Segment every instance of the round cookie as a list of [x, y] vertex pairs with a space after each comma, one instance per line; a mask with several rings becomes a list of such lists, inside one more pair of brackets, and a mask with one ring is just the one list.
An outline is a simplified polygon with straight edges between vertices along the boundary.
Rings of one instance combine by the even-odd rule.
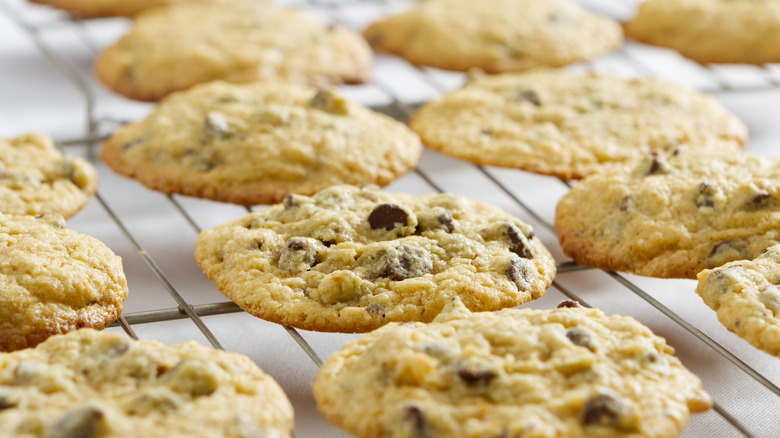
[[84, 18], [93, 18], [123, 16], [133, 16], [142, 11], [148, 9], [161, 6], [165, 6], [190, 1], [224, 1], [222, 0], [28, 0], [31, 2], [45, 5], [64, 10], [76, 16]]
[[96, 192], [98, 184], [98, 175], [93, 166], [83, 159], [64, 155], [57, 150], [49, 137], [42, 134], [27, 134], [12, 139], [0, 138], [0, 213], [38, 215], [48, 213], [54, 213], [67, 217], [72, 216], [82, 209]]
[[538, 66], [557, 67], [593, 58], [615, 50], [622, 43], [623, 35], [619, 24], [612, 19], [591, 13], [566, 0], [427, 0], [408, 11], [372, 24], [364, 32], [364, 37], [377, 49], [396, 54], [415, 64], [460, 71], [477, 68], [489, 73], [526, 70]]
[[150, 188], [167, 193], [176, 193], [247, 205], [278, 202], [290, 193], [311, 194], [330, 185], [345, 183], [360, 184], [369, 183], [385, 185], [415, 167], [423, 150], [419, 138], [402, 123], [346, 100], [335, 91], [310, 89], [284, 83], [233, 84], [214, 82], [172, 95], [161, 103], [145, 121], [124, 126], [105, 143], [100, 155], [101, 159], [120, 174], [136, 179]]
[[98, 79], [110, 89], [132, 99], [156, 101], [172, 92], [213, 80], [223, 80], [236, 83], [276, 80], [283, 80], [311, 86], [326, 86], [331, 84], [364, 82], [368, 78], [373, 56], [370, 48], [360, 35], [343, 27], [323, 25], [294, 9], [247, 2], [197, 2], [148, 10], [137, 16], [129, 33], [101, 53], [95, 62], [94, 69]]
[[642, 42], [670, 48], [693, 60], [704, 63], [741, 63], [760, 64], [780, 61], [780, 0], [753, 0], [749, 1], [729, 0], [648, 0], [639, 5], [637, 15], [623, 26], [627, 35]]
[[81, 327], [103, 328], [117, 319], [122, 310], [122, 303], [127, 296], [127, 285], [120, 258], [98, 240], [65, 228], [65, 223], [61, 216], [52, 214], [37, 217], [0, 214], [0, 325], [0, 352], [32, 347], [54, 334], [65, 333]]
[[410, 125], [420, 136], [427, 146], [453, 156], [480, 164], [517, 168], [567, 179], [577, 179], [610, 166], [639, 158], [652, 151], [670, 150], [682, 144], [709, 150], [729, 150], [735, 153], [747, 139], [747, 129], [739, 119], [727, 111], [712, 97], [671, 83], [649, 78], [628, 79], [592, 73], [582, 75], [550, 70], [539, 70], [531, 72], [507, 74], [475, 78], [463, 87], [424, 105], [413, 117]]
[[392, 321], [431, 321], [453, 297], [459, 297], [471, 310], [480, 311], [515, 306], [543, 295], [555, 275], [555, 262], [529, 225], [493, 206], [449, 194], [417, 196], [381, 192], [377, 187], [334, 186], [309, 197], [291, 194], [284, 202], [202, 232], [196, 242], [195, 259], [221, 292], [249, 313], [272, 322], [308, 330], [348, 332], [365, 332]]
[[33, 349], [0, 355], [0, 436], [11, 436], [65, 438], [99, 438], [129, 437], [162, 438], [191, 436], [223, 438], [291, 437], [293, 414], [290, 402], [278, 384], [249, 358], [241, 355], [207, 348], [191, 342], [170, 346], [151, 341], [134, 341], [122, 334], [83, 329], [53, 337]]
[[701, 271], [697, 276], [698, 282], [696, 291], [707, 305], [717, 312], [718, 319], [727, 328], [746, 340], [755, 347], [780, 358], [780, 287], [780, 244], [769, 248], [755, 259], [734, 261], [714, 269]]
[[600, 310], [582, 308], [572, 301], [565, 301], [555, 310], [507, 309], [496, 312], [471, 313], [456, 301], [430, 324], [412, 323], [388, 325], [350, 342], [327, 359], [317, 375], [313, 387], [318, 408], [328, 420], [361, 438], [516, 437], [676, 437], [687, 422], [691, 412], [706, 411], [712, 404], [699, 379], [681, 364], [663, 338], [654, 335], [647, 327], [630, 317], [606, 316]]
[[780, 218], [780, 160], [743, 154], [705, 152], [682, 148], [669, 155], [653, 154], [634, 165], [602, 171], [579, 181], [557, 204], [555, 227], [564, 252], [579, 264], [655, 277], [695, 278], [702, 269], [717, 267], [729, 261], [755, 258], [767, 247], [780, 243], [780, 229], [777, 225]]

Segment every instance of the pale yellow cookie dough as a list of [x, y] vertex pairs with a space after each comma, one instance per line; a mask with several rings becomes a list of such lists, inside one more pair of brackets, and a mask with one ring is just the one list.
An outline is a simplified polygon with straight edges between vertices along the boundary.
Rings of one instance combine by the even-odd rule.
[[725, 150], [737, 152], [747, 138], [747, 129], [739, 119], [725, 109], [712, 97], [675, 84], [650, 78], [629, 79], [593, 73], [581, 75], [552, 70], [538, 70], [533, 72], [476, 77], [463, 87], [426, 104], [413, 116], [410, 126], [418, 133], [427, 146], [453, 156], [481, 164], [510, 167], [556, 176], [562, 179], [576, 179], [611, 166], [639, 158], [652, 151], [667, 151], [682, 145], [715, 151]]
[[93, 166], [81, 158], [64, 155], [55, 148], [51, 138], [42, 134], [27, 134], [14, 138], [0, 138], [0, 212], [11, 214], [21, 214], [38, 215], [48, 213], [55, 213], [67, 217], [73, 216], [85, 206], [98, 187], [98, 175]]
[[539, 66], [557, 67], [593, 58], [615, 50], [622, 43], [623, 33], [617, 21], [587, 11], [566, 0], [427, 0], [418, 4], [410, 10], [372, 24], [363, 32], [366, 39], [377, 49], [397, 54], [416, 64], [461, 71], [478, 68], [490, 73], [525, 70]]
[[55, 336], [33, 349], [0, 355], [0, 436], [26, 438], [158, 438], [185, 437], [236, 438], [290, 438], [293, 425], [292, 406], [280, 386], [250, 359], [239, 354], [210, 349], [192, 342], [169, 346], [151, 341], [134, 341], [122, 334], [83, 329], [68, 334]]
[[634, 165], [602, 171], [579, 181], [559, 202], [556, 210], [555, 227], [564, 252], [580, 264], [656, 277], [694, 278], [703, 269], [716, 267], [730, 261], [755, 258], [767, 247], [780, 243], [780, 159], [753, 156], [745, 153], [719, 153], [682, 148], [670, 155], [660, 154], [650, 156]]
[[727, 328], [749, 342], [754, 346], [770, 354], [780, 357], [780, 272], [780, 244], [769, 248], [763, 253], [753, 260], [738, 260], [711, 270], [704, 270], [698, 274], [697, 292], [708, 306], [717, 312], [718, 319]]
[[430, 324], [412, 323], [388, 325], [349, 343], [328, 358], [316, 376], [313, 388], [319, 410], [333, 423], [362, 438], [434, 438], [455, 437], [470, 438], [503, 437], [560, 438], [586, 437], [599, 438], [676, 437], [686, 424], [691, 412], [706, 411], [713, 403], [700, 382], [673, 354], [673, 348], [632, 317], [606, 316], [600, 310], [583, 308], [570, 301], [555, 310], [507, 309], [496, 312], [471, 313], [456, 301]]
[[65, 223], [61, 216], [52, 214], [37, 217], [0, 214], [0, 353], [34, 346], [52, 335], [63, 333], [82, 327], [103, 328], [118, 318], [128, 291], [120, 257], [98, 240], [65, 228]]
[[639, 5], [637, 15], [624, 26], [627, 35], [640, 41], [673, 49], [685, 56], [702, 63], [741, 63], [760, 64], [780, 61], [780, 0], [648, 0]]
[[115, 44], [105, 49], [97, 58], [94, 69], [98, 79], [110, 89], [132, 99], [156, 101], [172, 92], [213, 80], [222, 80], [238, 83], [274, 80], [284, 80], [311, 86], [364, 82], [368, 78], [373, 56], [370, 48], [360, 35], [344, 27], [327, 25], [307, 16], [298, 10], [256, 3], [233, 2], [189, 3], [146, 11], [138, 15], [130, 31]]
[[173, 95], [163, 101], [144, 121], [124, 126], [105, 143], [100, 155], [102, 160], [120, 174], [134, 178], [149, 187], [167, 193], [176, 193], [247, 205], [278, 202], [291, 193], [310, 194], [334, 184], [386, 184], [416, 167], [422, 152], [420, 140], [407, 126], [389, 117], [348, 101], [337, 92], [330, 90], [319, 91], [285, 83], [232, 84], [213, 81]]
[[251, 314], [277, 323], [309, 330], [349, 332], [365, 332], [392, 321], [431, 321], [452, 298], [458, 297], [470, 308], [477, 311], [515, 306], [542, 296], [554, 277], [556, 268], [552, 257], [529, 225], [493, 206], [449, 194], [426, 195], [419, 197], [384, 192], [375, 187], [334, 186], [309, 197], [294, 195], [279, 204], [202, 232], [197, 240], [195, 257], [199, 265], [221, 292]]

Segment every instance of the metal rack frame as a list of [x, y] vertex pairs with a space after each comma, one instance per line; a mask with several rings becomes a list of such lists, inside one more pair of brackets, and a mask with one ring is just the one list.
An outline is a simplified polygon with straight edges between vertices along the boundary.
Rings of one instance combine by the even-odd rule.
[[[0, 2], [0, 13], [4, 13], [25, 32], [38, 50], [68, 81], [83, 99], [86, 122], [83, 138], [59, 139], [57, 143], [61, 147], [77, 146], [95, 148], [104, 137], [105, 126], [116, 127], [124, 121], [100, 117], [95, 111], [96, 97], [85, 78], [59, 53], [41, 37], [46, 31], [64, 26], [72, 27], [96, 55], [98, 48], [84, 29], [84, 22], [70, 18], [33, 25], [7, 4]], [[95, 197], [97, 201], [118, 227], [146, 264], [149, 270], [175, 301], [178, 306], [123, 314], [114, 325], [119, 326], [130, 336], [137, 339], [133, 326], [143, 324], [182, 319], [189, 319], [215, 349], [224, 347], [201, 317], [244, 312], [230, 301], [191, 305], [168, 279], [163, 271], [125, 225], [122, 217], [115, 212], [99, 192]], [[690, 322], [659, 301], [625, 276], [614, 272], [605, 272], [611, 279], [659, 311], [667, 318], [695, 337], [702, 343], [730, 362], [733, 366], [780, 399], [780, 387], [725, 348]], [[780, 73], [771, 66], [759, 66], [756, 71], [765, 78], [763, 86], [738, 86], [722, 78], [718, 71], [708, 66], [701, 66], [703, 74], [709, 77], [715, 87], [704, 87], [704, 91], [715, 94], [751, 90], [776, 90], [780, 85]], [[553, 225], [517, 196], [490, 168], [473, 165], [479, 172], [537, 222], [554, 233]], [[416, 109], [416, 104], [401, 100], [391, 87], [379, 80], [374, 80], [373, 85], [390, 97], [390, 104], [377, 109], [403, 120], [408, 119]], [[336, 11], [351, 5], [368, 3], [386, 6], [394, 0], [344, 0], [339, 2], [324, 0], [308, 0], [299, 2], [301, 6], [318, 9], [337, 20]], [[625, 65], [639, 73], [651, 75], [657, 73], [636, 52], [623, 47], [617, 54]], [[754, 437], [750, 427], [736, 418], [716, 401], [714, 411], [745, 437]], [[290, 327], [284, 328], [317, 367], [322, 364], [322, 359], [298, 331]], [[417, 69], [421, 79], [440, 93], [447, 91], [449, 87], [439, 81], [424, 68], [412, 67]], [[176, 196], [168, 196], [168, 200], [197, 233], [201, 231], [195, 220], [181, 204]], [[564, 296], [588, 305], [578, 293], [556, 280], [551, 287], [561, 292]], [[576, 265], [572, 261], [559, 262], [558, 274], [595, 269]], [[445, 191], [422, 168], [414, 171], [435, 192]], [[590, 63], [583, 68], [597, 68]]]

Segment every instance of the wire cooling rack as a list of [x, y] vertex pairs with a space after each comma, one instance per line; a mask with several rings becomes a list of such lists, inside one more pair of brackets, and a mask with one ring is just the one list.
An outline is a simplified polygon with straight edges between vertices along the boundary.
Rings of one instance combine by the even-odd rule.
[[[296, 412], [295, 437], [348, 437], [346, 433], [330, 425], [317, 413], [310, 385], [322, 360], [355, 336], [300, 331], [255, 319], [224, 298], [199, 270], [192, 256], [198, 232], [248, 213], [244, 207], [149, 191], [136, 182], [115, 175], [93, 157], [100, 141], [124, 123], [145, 117], [152, 105], [126, 100], [102, 88], [91, 75], [91, 63], [97, 53], [125, 33], [131, 24], [127, 19], [75, 20], [61, 12], [17, 0], [0, 0], [0, 136], [10, 137], [34, 130], [51, 134], [68, 153], [89, 158], [100, 171], [101, 189], [87, 208], [69, 221], [68, 227], [99, 238], [122, 257], [131, 292], [123, 315], [111, 330], [123, 330], [132, 337], [157, 340], [170, 344], [190, 340], [247, 355], [278, 380], [292, 401]], [[577, 266], [561, 253], [552, 225], [556, 202], [569, 188], [557, 179], [510, 169], [476, 166], [426, 150], [419, 167], [385, 189], [416, 194], [447, 191], [494, 204], [530, 223], [558, 261], [558, 277], [544, 297], [523, 306], [552, 309], [561, 299], [572, 298], [607, 312], [633, 316], [667, 339], [687, 367], [700, 376], [717, 404], [711, 412], [694, 416], [682, 437], [777, 437], [780, 431], [780, 360], [758, 351], [722, 327], [694, 291], [695, 281], [646, 278]], [[711, 93], [749, 125], [752, 138], [745, 150], [760, 155], [773, 156], [780, 131], [774, 120], [780, 112], [780, 66], [699, 65], [669, 51], [628, 41], [619, 51], [594, 61], [569, 67], [574, 70], [595, 70], [623, 76], [648, 75], [664, 78]], [[464, 74], [415, 67], [393, 56], [378, 55], [370, 84], [341, 87], [349, 98], [405, 121], [421, 104], [463, 84]], [[275, 2], [303, 9], [326, 21], [337, 22], [358, 30], [380, 17], [407, 7], [410, 1], [386, 0], [290, 0]], [[579, 0], [583, 7], [623, 20], [633, 16], [638, 0]]]

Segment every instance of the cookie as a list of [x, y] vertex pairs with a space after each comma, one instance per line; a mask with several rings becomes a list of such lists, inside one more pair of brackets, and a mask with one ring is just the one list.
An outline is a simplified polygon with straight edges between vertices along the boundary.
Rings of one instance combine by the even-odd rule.
[[221, 292], [249, 313], [270, 321], [307, 330], [349, 332], [365, 332], [392, 321], [431, 321], [452, 298], [459, 297], [471, 310], [480, 311], [515, 306], [542, 296], [555, 275], [555, 261], [529, 225], [493, 206], [449, 194], [434, 194], [417, 197], [383, 192], [375, 187], [334, 186], [311, 196], [290, 195], [284, 202], [202, 232], [196, 243], [195, 257], [199, 265]]
[[600, 172], [582, 180], [560, 199], [556, 209], [555, 226], [563, 250], [579, 264], [655, 277], [695, 278], [698, 272], [735, 260], [752, 259], [765, 249], [780, 242], [780, 230], [777, 226], [780, 215], [780, 160], [743, 154], [705, 152], [682, 148], [670, 155], [658, 154], [649, 156], [635, 165]]
[[260, 437], [291, 437], [293, 414], [291, 404], [278, 384], [249, 358], [241, 355], [207, 348], [191, 342], [170, 346], [151, 341], [134, 341], [122, 334], [82, 329], [71, 333], [53, 337], [33, 349], [0, 355], [0, 436], [76, 438], [148, 437], [153, 438], [194, 436], [235, 438]]
[[420, 3], [413, 9], [372, 24], [364, 30], [364, 36], [374, 48], [402, 56], [412, 63], [450, 70], [465, 71], [472, 68], [478, 68], [489, 73], [520, 71], [540, 66], [557, 67], [593, 58], [617, 49], [622, 42], [623, 36], [619, 23], [611, 19], [591, 13], [570, 2], [561, 0], [485, 0], [477, 2], [470, 0], [429, 0]]
[[701, 63], [739, 63], [760, 64], [780, 61], [780, 0], [759, 0], [745, 1], [723, 0], [649, 0], [640, 4], [636, 16], [624, 25], [626, 35], [642, 42], [673, 49], [685, 56]]
[[361, 184], [366, 183], [387, 184], [416, 166], [423, 151], [419, 138], [402, 123], [346, 100], [335, 91], [310, 89], [285, 83], [234, 84], [214, 82], [172, 95], [161, 103], [146, 120], [123, 127], [104, 144], [100, 156], [103, 161], [120, 174], [136, 179], [151, 188], [167, 193], [176, 193], [247, 205], [278, 202], [290, 193], [311, 194], [330, 185], [345, 183]]
[[110, 89], [131, 99], [156, 101], [172, 92], [213, 80], [222, 80], [239, 83], [273, 80], [283, 80], [313, 86], [323, 86], [342, 83], [359, 83], [367, 80], [373, 56], [370, 48], [360, 35], [343, 27], [322, 24], [294, 9], [247, 2], [185, 3], [173, 7], [156, 8], [138, 15], [129, 33], [99, 54], [94, 66], [95, 75]]
[[122, 310], [122, 303], [127, 296], [127, 285], [120, 258], [98, 240], [65, 228], [65, 223], [61, 216], [52, 214], [37, 216], [15, 216], [0, 213], [0, 301], [0, 352], [32, 347], [54, 334], [65, 333], [81, 327], [103, 328], [118, 318]]
[[29, 0], [30, 2], [45, 5], [64, 10], [76, 16], [83, 18], [115, 17], [119, 16], [133, 16], [144, 10], [156, 7], [170, 5], [190, 1], [219, 1], [217, 0]]
[[667, 82], [645, 77], [630, 79], [592, 73], [582, 75], [550, 70], [532, 71], [475, 78], [463, 87], [424, 105], [412, 118], [411, 127], [419, 134], [426, 145], [450, 155], [479, 164], [516, 168], [566, 179], [578, 179], [605, 168], [640, 158], [649, 152], [669, 150], [683, 144], [714, 151], [723, 150], [737, 151], [747, 139], [747, 129], [741, 121], [722, 107], [713, 97]]
[[675, 437], [688, 421], [690, 413], [705, 411], [713, 404], [698, 378], [681, 364], [670, 345], [632, 317], [608, 316], [596, 309], [586, 309], [569, 300], [554, 310], [506, 309], [496, 312], [471, 313], [456, 300], [430, 324], [412, 323], [386, 325], [347, 344], [328, 358], [316, 376], [313, 388], [319, 411], [331, 422], [362, 438], [401, 437], [417, 438], [458, 437]]
[[734, 261], [714, 269], [701, 271], [697, 276], [698, 282], [696, 291], [707, 305], [717, 312], [718, 319], [727, 328], [749, 342], [754, 346], [772, 355], [780, 357], [780, 288], [780, 244], [769, 248], [755, 259]]
[[42, 134], [27, 134], [12, 139], [0, 138], [0, 213], [38, 215], [48, 213], [54, 213], [67, 217], [72, 216], [82, 209], [96, 192], [98, 184], [98, 175], [93, 166], [81, 158], [64, 155], [57, 150], [49, 137]]

